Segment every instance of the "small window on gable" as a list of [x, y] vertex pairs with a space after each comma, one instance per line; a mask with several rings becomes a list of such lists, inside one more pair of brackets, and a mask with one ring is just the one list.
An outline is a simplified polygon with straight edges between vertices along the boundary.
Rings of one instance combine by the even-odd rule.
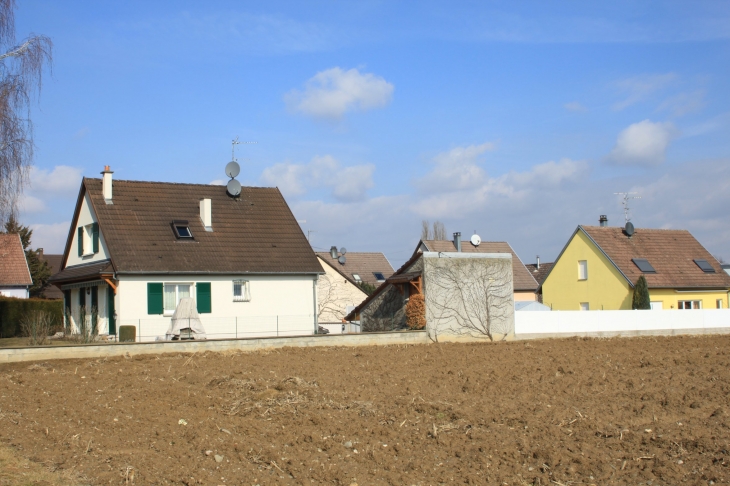
[[190, 230], [188, 221], [173, 221], [172, 226], [175, 236], [179, 239], [194, 239], [191, 230]]
[[385, 281], [385, 278], [383, 273], [381, 272], [374, 272], [373, 274], [378, 282], [382, 282]]
[[352, 274], [354, 280], [358, 283], [361, 283], [362, 281], [362, 280], [359, 274], [355, 273]]
[[701, 259], [695, 259], [694, 261], [703, 272], [708, 273], [715, 273], [715, 270], [710, 264], [707, 260]]
[[639, 268], [642, 273], [656, 273], [656, 271], [653, 266], [649, 263], [647, 259], [642, 259], [636, 258], [631, 260], [635, 263], [635, 265]]

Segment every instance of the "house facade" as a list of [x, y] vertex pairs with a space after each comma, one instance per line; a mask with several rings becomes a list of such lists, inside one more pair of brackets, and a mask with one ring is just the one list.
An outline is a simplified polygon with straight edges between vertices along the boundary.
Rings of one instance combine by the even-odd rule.
[[29, 297], [29, 289], [33, 283], [19, 234], [0, 234], [0, 295], [7, 297], [12, 297], [26, 299]]
[[112, 172], [106, 167], [102, 179], [83, 178], [60, 270], [50, 281], [63, 292], [67, 317], [72, 328], [78, 329], [83, 319], [93, 318], [99, 334], [117, 335], [121, 324], [137, 327], [137, 340], [154, 340], [164, 336], [180, 298], [193, 298], [209, 338], [249, 337], [317, 333], [317, 281], [323, 270], [280, 192], [275, 188], [243, 188], [239, 197], [229, 197], [224, 186], [112, 180]]
[[634, 286], [641, 275], [645, 276], [649, 289], [652, 309], [661, 310], [678, 309], [727, 308], [730, 279], [713, 256], [687, 230], [670, 230], [633, 228], [627, 232], [624, 228], [604, 226], [578, 226], [560, 254], [541, 286], [543, 302], [554, 310], [612, 310], [631, 309]]

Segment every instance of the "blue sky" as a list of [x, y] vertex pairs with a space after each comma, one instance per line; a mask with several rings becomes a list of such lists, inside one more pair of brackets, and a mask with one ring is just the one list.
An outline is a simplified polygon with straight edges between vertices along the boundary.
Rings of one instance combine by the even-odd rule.
[[224, 167], [231, 157], [231, 138], [258, 142], [237, 149], [243, 184], [279, 186], [315, 248], [346, 247], [352, 251], [383, 251], [396, 268], [408, 258], [420, 237], [421, 220], [441, 220], [451, 232], [510, 242], [524, 262], [553, 260], [578, 224], [597, 224], [599, 214], [608, 214], [610, 224], [623, 225], [623, 212], [615, 192], [634, 191], [643, 197], [632, 204], [632, 219], [636, 227], [689, 229], [711, 252], [730, 260], [730, 66], [730, 2], [520, 2], [262, 2], [144, 2], [20, 1], [17, 16], [18, 37], [34, 32], [50, 36], [55, 44], [53, 74], [45, 79], [41, 97], [33, 108], [37, 160], [23, 204], [22, 221], [34, 227], [34, 246], [61, 253], [82, 176], [97, 177], [105, 164], [121, 179], [222, 184]]

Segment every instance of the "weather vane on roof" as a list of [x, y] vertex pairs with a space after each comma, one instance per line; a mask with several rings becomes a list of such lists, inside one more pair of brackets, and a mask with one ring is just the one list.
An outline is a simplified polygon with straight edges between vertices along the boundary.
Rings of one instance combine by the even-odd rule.
[[637, 196], [638, 192], [618, 192], [613, 194], [622, 196], [622, 203], [624, 210], [625, 219], [625, 223], [629, 223], [631, 219], [630, 214], [629, 200], [634, 199], [640, 199], [642, 196]]

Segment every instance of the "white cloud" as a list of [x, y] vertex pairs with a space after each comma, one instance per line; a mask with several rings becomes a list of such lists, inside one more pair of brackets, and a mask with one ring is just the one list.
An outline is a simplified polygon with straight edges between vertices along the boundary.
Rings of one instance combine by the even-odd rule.
[[290, 197], [301, 196], [311, 189], [322, 187], [330, 189], [333, 197], [338, 201], [361, 201], [366, 198], [368, 190], [373, 187], [372, 177], [375, 167], [371, 164], [342, 167], [336, 159], [329, 155], [316, 156], [307, 164], [278, 163], [264, 170], [261, 176], [262, 183], [279, 187], [284, 195]]
[[615, 145], [608, 157], [608, 161], [620, 165], [658, 166], [664, 162], [667, 148], [671, 141], [679, 134], [672, 123], [652, 122], [648, 119], [629, 126], [619, 134]]
[[78, 193], [82, 177], [82, 169], [74, 167], [60, 165], [55, 167], [51, 170], [32, 167], [30, 171], [30, 191], [36, 193], [51, 194], [55, 196], [68, 197], [75, 197]]
[[465, 147], [456, 147], [447, 152], [436, 155], [433, 160], [434, 167], [432, 171], [414, 182], [415, 186], [425, 193], [458, 191], [473, 188], [482, 184], [486, 177], [486, 173], [478, 164], [480, 156], [487, 152], [495, 149], [495, 143], [487, 142], [480, 145], [473, 145]]
[[45, 211], [47, 207], [43, 200], [28, 194], [24, 194], [20, 196], [19, 204], [19, 208], [21, 212], [25, 214], [34, 213], [39, 213]]
[[697, 112], [703, 108], [705, 104], [704, 98], [705, 94], [705, 90], [697, 90], [693, 92], [680, 93], [667, 99], [658, 106], [658, 111], [664, 111], [669, 112], [672, 117], [680, 117], [690, 113]]
[[70, 221], [51, 224], [32, 224], [28, 226], [33, 230], [31, 245], [34, 248], [43, 248], [45, 254], [56, 254], [63, 253], [70, 228]]
[[318, 73], [306, 82], [304, 91], [293, 90], [286, 94], [284, 98], [290, 110], [317, 118], [336, 120], [341, 118], [346, 112], [357, 111], [365, 111], [386, 106], [391, 101], [394, 87], [383, 78], [370, 73], [360, 73], [356, 68], [345, 71], [338, 67], [334, 67]]
[[579, 113], [580, 112], [587, 112], [588, 110], [585, 106], [580, 103], [576, 101], [575, 101], [564, 104], [564, 107], [567, 111]]
[[614, 110], [619, 111], [639, 102], [643, 101], [650, 97], [651, 95], [667, 86], [677, 78], [677, 74], [671, 73], [664, 74], [644, 75], [624, 79], [616, 82], [616, 87], [628, 97], [613, 105]]

